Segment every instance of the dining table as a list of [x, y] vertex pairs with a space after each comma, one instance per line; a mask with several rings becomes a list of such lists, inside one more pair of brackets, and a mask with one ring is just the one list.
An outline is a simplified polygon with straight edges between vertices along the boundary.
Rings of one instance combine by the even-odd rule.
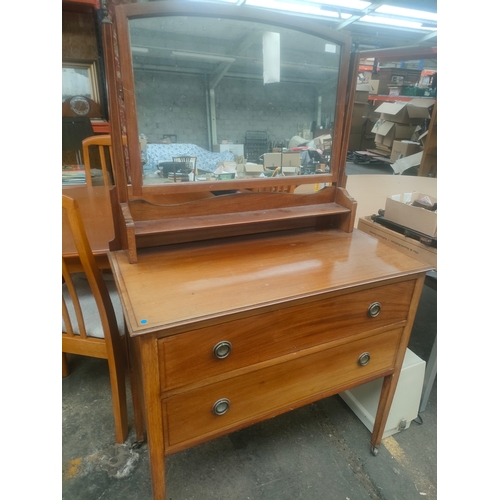
[[[77, 201], [82, 219], [93, 255], [100, 269], [110, 269], [107, 253], [110, 249], [115, 236], [110, 197], [109, 187], [85, 185], [68, 185], [62, 186], [62, 194], [67, 196]], [[71, 271], [75, 272], [81, 270], [80, 262], [67, 218], [63, 212], [62, 221], [62, 254]]]
[[[77, 201], [82, 219], [92, 252], [100, 269], [110, 269], [107, 253], [110, 250], [119, 250], [119, 241], [115, 236], [115, 228], [110, 194], [114, 186], [76, 184], [62, 185], [62, 194], [67, 196]], [[153, 202], [165, 204], [171, 203], [175, 204], [213, 196], [210, 192], [157, 194], [154, 185], [144, 185], [143, 190], [143, 198]], [[63, 212], [62, 223], [62, 254], [71, 272], [78, 272], [82, 270], [77, 251], [71, 233], [70, 227], [65, 214]], [[128, 189], [129, 198], [133, 198], [132, 188], [129, 184]]]

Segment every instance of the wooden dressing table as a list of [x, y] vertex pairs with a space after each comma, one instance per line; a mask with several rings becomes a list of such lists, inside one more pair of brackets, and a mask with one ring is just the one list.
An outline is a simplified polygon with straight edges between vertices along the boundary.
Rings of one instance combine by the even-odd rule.
[[[149, 186], [155, 198], [148, 198], [143, 188], [132, 53], [134, 26], [143, 27], [147, 20], [163, 22], [164, 15], [170, 29], [161, 31], [162, 45], [176, 26], [184, 26], [182, 36], [192, 37], [211, 32], [202, 51], [226, 42], [227, 56], [233, 53], [235, 42], [217, 40], [220, 33], [245, 41], [228, 60], [235, 63], [262, 57], [262, 43], [253, 35], [268, 30], [275, 21], [271, 13], [249, 7], [174, 1], [110, 5], [110, 20], [102, 25], [107, 72], [116, 184], [116, 235], [121, 248], [108, 253], [127, 324], [132, 368], [131, 379], [142, 399], [133, 401], [138, 441], [147, 435], [154, 499], [166, 500], [165, 456], [381, 377], [384, 381], [371, 442], [373, 454], [377, 453], [396, 387], [428, 267], [354, 228], [356, 203], [345, 190], [344, 168], [355, 92], [359, 56], [351, 55], [351, 37], [297, 17], [282, 15], [273, 29], [281, 32], [283, 44], [290, 40], [297, 46], [317, 49], [305, 59], [317, 62], [318, 72], [307, 73], [311, 91], [335, 92], [330, 171], [316, 175], [214, 182], [177, 183], [170, 186]], [[259, 191], [292, 182], [297, 186], [327, 184], [326, 188], [307, 195]], [[216, 64], [212, 81], [217, 83], [227, 73]], [[173, 202], [169, 195], [199, 196], [186, 202]], [[276, 87], [285, 101], [289, 86]], [[127, 149], [122, 149], [122, 130], [127, 130]], [[171, 43], [177, 43], [182, 35], [174, 33]], [[177, 22], [179, 16], [187, 20], [185, 24]]]
[[110, 252], [109, 258], [122, 300], [133, 353], [133, 376], [141, 379], [155, 500], [166, 498], [164, 456], [231, 432], [379, 377], [385, 378], [371, 443], [374, 454], [380, 443], [404, 357], [427, 268], [358, 230], [349, 233], [336, 229], [320, 231], [304, 229], [273, 234], [237, 237], [219, 242], [201, 242], [140, 251], [138, 263], [130, 264], [126, 251]]

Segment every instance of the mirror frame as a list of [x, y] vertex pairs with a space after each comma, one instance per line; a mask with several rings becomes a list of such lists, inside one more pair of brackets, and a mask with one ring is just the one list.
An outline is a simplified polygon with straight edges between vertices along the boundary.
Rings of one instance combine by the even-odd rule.
[[[350, 66], [351, 46], [351, 36], [347, 33], [340, 33], [320, 24], [299, 16], [284, 14], [278, 15], [274, 12], [251, 7], [228, 4], [217, 4], [169, 0], [156, 2], [124, 4], [116, 5], [114, 9], [119, 56], [122, 89], [117, 89], [124, 101], [128, 156], [130, 163], [130, 178], [133, 196], [141, 196], [143, 183], [138, 124], [136, 116], [136, 105], [132, 55], [129, 31], [129, 20], [141, 18], [167, 16], [180, 16], [215, 17], [257, 22], [295, 30], [314, 36], [319, 37], [340, 47], [340, 57], [334, 127], [330, 132], [332, 136], [332, 154], [330, 160], [330, 173], [310, 175], [293, 176], [294, 185], [324, 183], [345, 184], [344, 172], [348, 138], [346, 124], [350, 123], [349, 112], [352, 91], [348, 88], [352, 79]], [[217, 191], [238, 189], [264, 185], [289, 184], [292, 177], [282, 178], [237, 179], [228, 181], [168, 183], [148, 186], [152, 188], [161, 187], [171, 192]], [[108, 72], [115, 69], [109, 67]]]

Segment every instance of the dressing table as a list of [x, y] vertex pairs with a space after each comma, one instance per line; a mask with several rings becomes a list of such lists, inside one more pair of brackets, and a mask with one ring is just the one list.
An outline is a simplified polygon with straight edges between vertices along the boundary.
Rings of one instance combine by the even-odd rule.
[[[118, 172], [114, 206], [120, 249], [107, 253], [123, 307], [130, 346], [131, 380], [140, 396], [134, 403], [137, 440], [147, 439], [154, 499], [166, 499], [166, 456], [378, 378], [384, 380], [371, 442], [372, 454], [377, 454], [393, 398], [428, 267], [354, 228], [356, 203], [345, 190], [344, 166], [356, 78], [357, 58], [350, 55], [350, 38], [299, 18], [281, 16], [277, 27], [267, 12], [246, 7], [170, 1], [118, 5], [110, 11], [110, 22], [103, 25], [111, 109], [111, 131], [121, 146], [119, 131], [126, 127], [128, 135], [127, 148], [113, 147]], [[134, 28], [144, 28], [147, 18], [168, 27], [163, 37], [177, 25], [200, 32], [210, 32], [210, 22], [230, 24], [218, 26], [217, 35], [237, 32], [241, 39], [234, 55], [225, 54], [236, 65], [249, 58], [255, 32], [272, 29], [281, 33], [283, 59], [291, 32], [304, 35], [301, 45], [320, 49], [307, 57], [324, 77], [322, 90], [335, 96], [330, 173], [294, 177], [182, 183], [149, 187], [156, 197], [148, 200], [142, 191], [138, 115], [141, 99], [135, 94], [134, 73], [138, 70], [130, 48], [139, 45]], [[323, 183], [326, 187], [310, 194], [270, 192], [263, 188], [293, 182], [297, 185]], [[180, 203], [162, 202], [162, 194], [181, 193], [212, 193], [208, 196]], [[129, 175], [132, 190], [120, 184]], [[221, 68], [215, 65], [213, 71], [222, 78]], [[212, 49], [207, 41], [204, 51]]]

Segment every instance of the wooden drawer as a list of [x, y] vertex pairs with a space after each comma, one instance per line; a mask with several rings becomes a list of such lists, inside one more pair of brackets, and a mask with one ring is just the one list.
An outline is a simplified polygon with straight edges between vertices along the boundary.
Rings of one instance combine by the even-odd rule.
[[[165, 443], [166, 448], [198, 437], [202, 438], [223, 429], [227, 430], [245, 421], [255, 422], [266, 415], [274, 412], [278, 413], [280, 408], [292, 409], [297, 402], [315, 400], [341, 391], [347, 384], [363, 382], [366, 378], [386, 371], [394, 367], [395, 357], [402, 332], [401, 328], [324, 350], [320, 350], [308, 355], [275, 364], [184, 393], [167, 398], [162, 402]], [[226, 397], [230, 402], [229, 410], [223, 415], [213, 415], [212, 409], [215, 402]], [[364, 352], [370, 352], [370, 361], [364, 366], [359, 366], [358, 359]]]
[[[194, 382], [270, 359], [334, 340], [406, 320], [415, 281], [405, 281], [294, 306], [193, 331], [161, 339], [159, 345], [161, 387], [163, 391], [174, 389]], [[230, 342], [232, 347], [229, 355], [223, 359], [217, 359], [213, 354], [214, 346], [223, 341]], [[378, 301], [381, 305], [380, 315], [373, 317], [368, 316], [368, 306]]]

